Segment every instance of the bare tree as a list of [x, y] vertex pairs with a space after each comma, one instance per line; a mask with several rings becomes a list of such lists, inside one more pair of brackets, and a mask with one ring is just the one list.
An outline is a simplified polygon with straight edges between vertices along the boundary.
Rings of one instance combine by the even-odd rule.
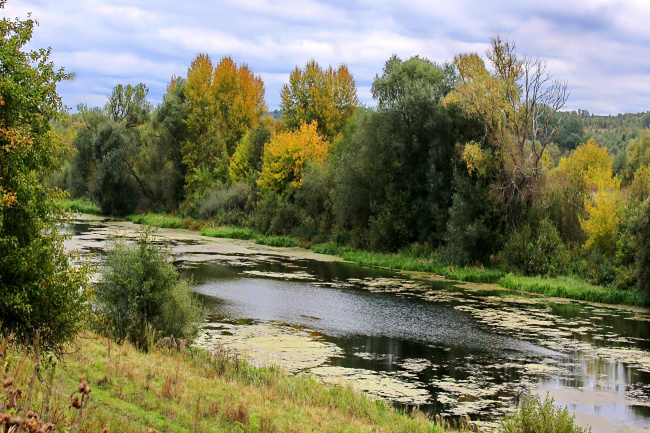
[[563, 118], [558, 112], [568, 100], [569, 94], [566, 82], [552, 78], [545, 61], [525, 56], [519, 61], [515, 51], [515, 44], [503, 41], [497, 36], [491, 40], [493, 46], [487, 54], [494, 70], [490, 78], [496, 81], [502, 100], [501, 120], [492, 135], [502, 163], [500, 180], [494, 185], [501, 202], [505, 207], [510, 221], [514, 226], [518, 225], [522, 213], [535, 199], [539, 193], [539, 186], [543, 176], [542, 158], [556, 130]]

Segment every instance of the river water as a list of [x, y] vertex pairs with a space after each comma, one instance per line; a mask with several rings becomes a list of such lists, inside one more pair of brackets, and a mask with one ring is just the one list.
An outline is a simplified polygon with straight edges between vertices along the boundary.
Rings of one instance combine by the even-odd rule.
[[[493, 429], [505, 414], [514, 410], [522, 393], [549, 394], [559, 405], [570, 408], [579, 424], [592, 427], [594, 432], [650, 432], [650, 310], [596, 305], [565, 300], [518, 296], [492, 285], [469, 284], [414, 278], [385, 270], [364, 268], [297, 249], [262, 247], [247, 241], [214, 240], [181, 230], [157, 230], [158, 239], [169, 243], [182, 274], [193, 279], [206, 311], [205, 325], [196, 344], [211, 349], [226, 347], [244, 355], [257, 365], [278, 364], [293, 373], [311, 374], [326, 382], [351, 384], [373, 396], [386, 399], [398, 405], [418, 406], [421, 410], [450, 417], [468, 416], [485, 431]], [[123, 221], [91, 220], [78, 221], [67, 229], [74, 235], [66, 245], [87, 255], [100, 252], [112, 236], [136, 237], [137, 227]], [[93, 256], [101, 264], [101, 253]]]

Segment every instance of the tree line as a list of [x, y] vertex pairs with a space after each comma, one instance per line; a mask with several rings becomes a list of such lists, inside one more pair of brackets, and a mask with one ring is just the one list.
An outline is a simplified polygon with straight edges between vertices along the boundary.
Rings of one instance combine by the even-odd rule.
[[438, 64], [418, 56], [404, 60], [392, 55], [371, 85], [376, 108], [364, 107], [359, 100], [354, 78], [345, 65], [323, 67], [313, 60], [293, 70], [281, 93], [280, 116], [268, 114], [263, 80], [246, 65], [225, 56], [215, 64], [208, 54], [198, 54], [183, 77], [172, 77], [160, 105], [152, 107], [145, 84], [115, 86], [104, 107], [78, 106], [77, 112], [54, 124], [59, 135], [75, 152], [49, 181], [76, 197], [89, 197], [107, 214], [124, 215], [136, 212], [169, 212], [215, 225], [251, 226], [263, 233], [291, 235], [310, 243], [330, 243], [379, 251], [410, 251], [456, 265], [492, 266], [527, 275], [576, 275], [592, 283], [650, 293], [650, 133], [640, 126], [624, 146], [602, 146], [587, 113], [562, 111], [569, 96], [566, 83], [552, 78], [544, 61], [519, 55], [514, 44], [495, 37], [484, 59], [476, 53], [459, 54], [449, 63]]

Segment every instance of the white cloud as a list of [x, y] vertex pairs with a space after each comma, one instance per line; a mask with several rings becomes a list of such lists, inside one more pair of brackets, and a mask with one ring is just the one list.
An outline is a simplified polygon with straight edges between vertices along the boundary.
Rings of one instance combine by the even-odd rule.
[[248, 0], [179, 2], [170, 0], [59, 0], [55, 2], [40, 0], [8, 0], [5, 16], [25, 18], [29, 10], [40, 23], [30, 47], [53, 46], [53, 60], [78, 74], [76, 80], [59, 86], [65, 102], [70, 107], [80, 102], [101, 106], [114, 83], [144, 81], [150, 88], [152, 102], [159, 102], [172, 75], [184, 75], [196, 52], [207, 52], [216, 60], [225, 55], [246, 63], [265, 80], [268, 106], [273, 110], [279, 103], [279, 92], [291, 69], [313, 58], [323, 65], [346, 63], [355, 76], [361, 100], [371, 105], [370, 85], [392, 53], [407, 58], [416, 54], [441, 63], [452, 59], [455, 54], [473, 51], [483, 55], [495, 33], [517, 42], [518, 52], [545, 59], [554, 75], [567, 81], [571, 90], [570, 108], [584, 108], [597, 114], [650, 110], [649, 86], [650, 64], [650, 2], [643, 0], [584, 0], [577, 2], [558, 0], [517, 1], [445, 0], [390, 1], [386, 0], [304, 0]]

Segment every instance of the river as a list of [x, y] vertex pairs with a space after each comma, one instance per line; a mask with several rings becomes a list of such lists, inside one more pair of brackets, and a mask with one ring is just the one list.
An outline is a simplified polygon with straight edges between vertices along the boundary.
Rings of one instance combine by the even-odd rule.
[[[221, 346], [242, 354], [258, 365], [279, 364], [290, 372], [311, 374], [326, 382], [347, 384], [401, 406], [417, 406], [424, 411], [449, 417], [469, 416], [482, 430], [491, 431], [505, 414], [514, 410], [522, 393], [550, 394], [560, 406], [568, 407], [580, 425], [591, 426], [593, 432], [650, 432], [650, 311], [646, 309], [600, 305], [534, 296], [521, 296], [492, 285], [459, 283], [366, 268], [300, 249], [265, 247], [246, 241], [205, 238], [189, 231], [160, 229], [156, 232], [158, 240], [168, 242], [181, 273], [192, 278], [206, 311], [205, 324], [196, 344], [211, 350]], [[67, 228], [73, 237], [65, 243], [101, 264], [101, 253], [112, 236], [136, 237], [138, 227], [123, 221], [86, 217]]]

